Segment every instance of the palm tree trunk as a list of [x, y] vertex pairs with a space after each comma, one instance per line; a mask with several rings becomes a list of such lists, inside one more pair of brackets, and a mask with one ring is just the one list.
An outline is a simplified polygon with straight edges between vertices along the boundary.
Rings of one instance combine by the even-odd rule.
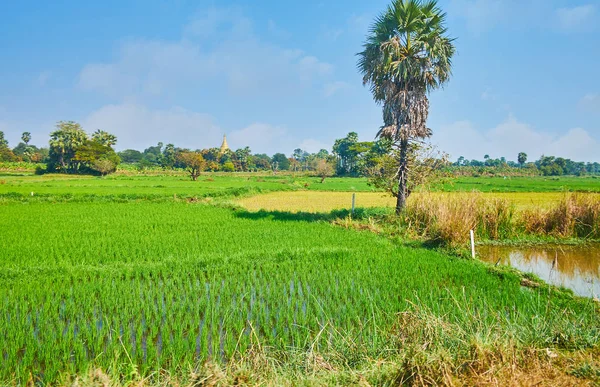
[[402, 139], [400, 142], [400, 155], [398, 175], [398, 188], [396, 210], [396, 214], [399, 215], [402, 211], [406, 205], [406, 201], [408, 197], [407, 192], [407, 183], [408, 161], [408, 139]]

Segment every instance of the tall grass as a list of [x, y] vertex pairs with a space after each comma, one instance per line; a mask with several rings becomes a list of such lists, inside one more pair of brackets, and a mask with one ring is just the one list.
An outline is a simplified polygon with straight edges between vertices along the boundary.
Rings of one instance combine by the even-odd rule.
[[600, 196], [574, 193], [568, 193], [556, 204], [546, 209], [539, 208], [517, 211], [514, 205], [509, 200], [496, 198], [487, 198], [479, 193], [466, 193], [462, 195], [436, 195], [429, 193], [413, 196], [400, 219], [401, 225], [411, 236], [436, 241], [444, 245], [455, 247], [466, 244], [469, 239], [469, 230], [475, 230], [479, 239], [494, 240], [517, 238], [525, 235], [560, 238], [600, 239]]
[[468, 241], [470, 230], [476, 230], [480, 237], [488, 239], [499, 239], [511, 235], [515, 216], [514, 206], [507, 199], [486, 199], [481, 194], [449, 195], [434, 195], [427, 192], [412, 198], [402, 216], [401, 220], [408, 233], [424, 238], [431, 239], [452, 246], [460, 245]]
[[525, 210], [521, 217], [522, 224], [526, 232], [532, 234], [541, 234], [562, 237], [568, 237], [600, 239], [600, 200], [597, 196], [593, 196], [578, 194], [568, 194], [554, 207], [547, 210]]

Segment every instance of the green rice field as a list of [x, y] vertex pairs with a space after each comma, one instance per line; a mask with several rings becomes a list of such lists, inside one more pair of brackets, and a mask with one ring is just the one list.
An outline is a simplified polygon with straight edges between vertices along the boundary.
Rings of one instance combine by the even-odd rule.
[[[282, 177], [206, 177], [195, 183], [174, 177], [87, 179], [30, 176], [4, 177], [0, 190], [0, 335], [1, 341], [0, 384], [24, 384], [29, 380], [42, 385], [58, 383], [66, 377], [98, 368], [123, 378], [159, 378], [163, 371], [175, 376], [185, 375], [207, 360], [226, 365], [260, 349], [291, 375], [306, 373], [306, 357], [317, 353], [336, 369], [358, 369], [377, 359], [406, 358], [411, 344], [398, 333], [399, 316], [416, 312], [439, 327], [414, 342], [418, 347], [435, 337], [432, 348], [454, 360], [471, 355], [473, 342], [483, 346], [511, 345], [562, 350], [596, 348], [600, 339], [598, 307], [592, 300], [575, 298], [568, 292], [520, 286], [522, 279], [518, 273], [496, 270], [483, 263], [464, 260], [431, 250], [400, 246], [376, 234], [349, 229], [291, 214], [283, 218], [275, 212], [256, 212], [184, 200], [144, 201], [143, 195], [192, 197], [248, 187], [301, 190], [320, 185], [307, 177], [308, 188]], [[323, 185], [334, 189], [369, 189], [365, 181], [328, 179]], [[94, 200], [90, 195], [113, 197], [132, 194], [135, 200]], [[81, 195], [81, 200], [48, 201], [54, 195]], [[31, 190], [44, 195], [26, 195]]]

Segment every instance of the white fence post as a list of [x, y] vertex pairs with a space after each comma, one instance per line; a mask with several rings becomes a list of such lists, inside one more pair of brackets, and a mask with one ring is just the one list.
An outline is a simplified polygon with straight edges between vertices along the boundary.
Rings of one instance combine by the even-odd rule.
[[474, 233], [473, 229], [472, 231], [471, 229], [470, 232], [471, 248], [472, 258], [475, 258], [476, 255], [475, 250]]
[[355, 207], [355, 198], [356, 194], [354, 193], [353, 192], [352, 199], [352, 206], [351, 213], [352, 217], [354, 215]]

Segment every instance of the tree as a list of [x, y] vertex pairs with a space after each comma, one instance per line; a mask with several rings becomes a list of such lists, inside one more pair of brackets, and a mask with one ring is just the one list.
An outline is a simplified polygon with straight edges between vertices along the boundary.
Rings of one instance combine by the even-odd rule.
[[30, 132], [23, 132], [21, 138], [23, 142], [25, 145], [29, 145], [29, 141], [30, 142], [32, 137]]
[[0, 131], [0, 161], [7, 161], [11, 162], [18, 161], [19, 159], [8, 146], [8, 142], [5, 138], [4, 132]]
[[325, 159], [329, 156], [329, 152], [325, 149], [321, 149], [316, 155], [316, 157], [321, 159]]
[[[93, 139], [94, 140], [87, 140], [83, 145], [79, 146], [73, 159], [81, 163], [84, 169], [83, 172], [99, 173], [103, 176], [116, 171], [116, 168], [121, 160], [112, 147]], [[89, 169], [86, 172], [85, 168]]]
[[21, 157], [23, 160], [33, 162], [39, 161], [43, 157], [40, 153], [41, 150], [36, 147], [32, 145], [28, 145], [24, 142], [20, 142], [16, 147], [11, 150], [17, 157]]
[[[411, 144], [411, 149], [408, 153], [411, 159], [409, 160], [411, 167], [408, 171], [409, 175], [407, 181], [408, 185], [407, 190], [409, 194], [417, 187], [431, 183], [447, 176], [445, 167], [449, 164], [448, 159], [448, 155], [438, 150], [434, 146], [430, 145]], [[376, 163], [368, 169], [369, 180], [369, 184], [386, 191], [397, 197], [399, 187], [395, 178], [397, 173], [400, 160], [397, 154], [401, 151], [397, 148], [393, 148], [391, 153], [387, 153], [378, 157]]]
[[199, 177], [201, 172], [205, 170], [206, 166], [206, 162], [203, 157], [201, 153], [197, 152], [184, 151], [177, 154], [177, 158], [178, 162], [182, 164], [186, 170], [190, 173], [190, 176], [194, 182]]
[[147, 165], [151, 164], [158, 165], [161, 157], [162, 157], [162, 153], [163, 143], [159, 142], [156, 146], [152, 146], [144, 150], [143, 154], [143, 158], [145, 161], [144, 165], [145, 164]]
[[[120, 161], [119, 157], [111, 146], [116, 143], [116, 136], [106, 132], [98, 130], [89, 138], [87, 134], [78, 123], [71, 121], [61, 121], [56, 124], [56, 130], [50, 134], [50, 145], [48, 167], [49, 170], [56, 170], [67, 173], [99, 173], [104, 175], [115, 170]], [[110, 161], [110, 165], [106, 162], [97, 163], [102, 160]]]
[[225, 172], [235, 172], [235, 165], [230, 161], [225, 161], [227, 162], [223, 163], [222, 170]]
[[358, 67], [363, 75], [363, 84], [369, 85], [375, 101], [383, 105], [383, 117], [384, 125], [376, 136], [390, 139], [398, 150], [397, 193], [396, 213], [400, 213], [405, 206], [408, 195], [408, 178], [411, 143], [417, 142], [431, 136], [432, 132], [426, 125], [429, 108], [428, 92], [440, 87], [449, 80], [451, 73], [451, 60], [455, 50], [452, 39], [446, 36], [445, 15], [437, 6], [437, 1], [407, 0], [394, 0], [388, 9], [376, 19], [369, 33], [363, 50], [359, 55]]
[[234, 153], [238, 162], [240, 166], [240, 170], [245, 172], [249, 170], [249, 165], [251, 157], [251, 151], [249, 147], [248, 146], [244, 148], [236, 150]]
[[355, 132], [349, 132], [346, 137], [341, 139], [337, 139], [334, 144], [332, 149], [334, 154], [337, 158], [337, 171], [339, 175], [351, 174], [354, 171], [356, 162], [356, 154], [353, 149], [353, 147], [358, 141], [358, 134]]
[[8, 147], [8, 142], [5, 138], [5, 135], [3, 131], [0, 131], [0, 148], [3, 148]]
[[291, 162], [294, 170], [295, 172], [298, 168], [302, 169], [303, 165], [304, 166], [306, 170], [309, 153], [299, 148], [296, 148], [293, 152], [292, 158], [298, 162], [296, 163]]
[[258, 154], [254, 155], [254, 160], [256, 168], [262, 170], [270, 170], [271, 168], [271, 159], [268, 155], [264, 154]]
[[134, 163], [138, 162], [143, 158], [143, 154], [140, 152], [136, 150], [130, 149], [126, 149], [126, 150], [119, 152], [118, 151], [119, 158], [120, 157], [122, 162], [125, 163]]
[[93, 140], [105, 146], [111, 147], [117, 144], [117, 138], [116, 136], [105, 131], [99, 130], [98, 128], [92, 135], [92, 140]]
[[525, 163], [526, 163], [528, 157], [526, 153], [522, 152], [521, 151], [518, 155], [518, 162], [522, 168]]
[[101, 176], [105, 176], [110, 173], [112, 173], [116, 171], [117, 165], [112, 161], [108, 159], [100, 159], [98, 160], [97, 160], [93, 163], [91, 168], [101, 174]]
[[283, 170], [288, 170], [290, 166], [290, 162], [289, 160], [284, 154], [280, 153], [276, 153], [272, 158], [272, 162], [271, 163], [274, 171]]
[[167, 144], [159, 158], [159, 162], [162, 168], [167, 169], [172, 169], [177, 161], [176, 156], [176, 150], [174, 145], [172, 144]]
[[88, 140], [88, 136], [78, 123], [71, 121], [61, 121], [56, 124], [56, 130], [50, 134], [49, 170], [59, 170], [63, 172], [67, 172], [74, 173], [78, 171], [80, 162], [74, 159], [77, 149]]
[[327, 177], [329, 177], [333, 175], [335, 171], [333, 165], [325, 159], [318, 159], [316, 166], [316, 172], [317, 176], [321, 177], [321, 183], [323, 183]]

